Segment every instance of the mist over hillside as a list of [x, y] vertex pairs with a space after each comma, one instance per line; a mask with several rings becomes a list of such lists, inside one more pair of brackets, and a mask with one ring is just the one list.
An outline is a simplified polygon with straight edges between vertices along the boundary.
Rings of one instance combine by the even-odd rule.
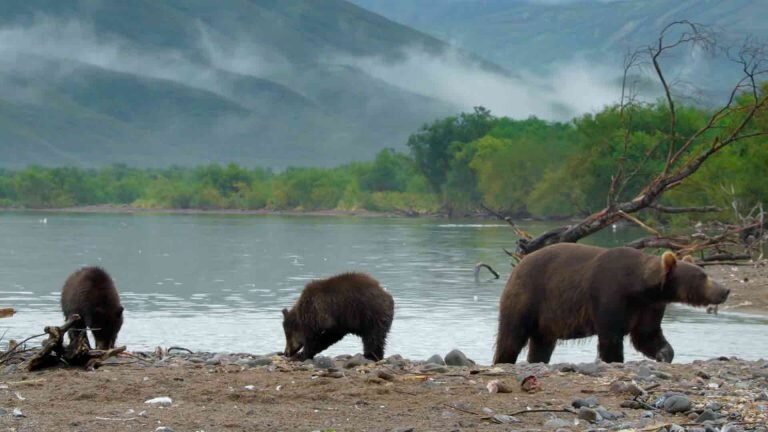
[[30, 164], [91, 166], [119, 162], [142, 166], [185, 165], [232, 161], [251, 166], [330, 165], [369, 158], [386, 146], [403, 149], [408, 136], [425, 122], [483, 104], [497, 114], [524, 118], [533, 115], [549, 119], [564, 119], [581, 112], [597, 109], [616, 99], [617, 91], [606, 70], [576, 60], [545, 74], [511, 73], [464, 50], [457, 50], [442, 41], [341, 0], [229, 0], [225, 6], [215, 0], [137, 0], [126, 2], [103, 0], [9, 0], [0, 3], [0, 136], [1, 166], [14, 167]]
[[[621, 73], [624, 55], [629, 51], [653, 43], [664, 26], [673, 21], [685, 19], [708, 26], [716, 32], [722, 47], [738, 47], [748, 34], [762, 39], [768, 29], [768, 9], [765, 2], [749, 0], [645, 0], [641, 1], [629, 0], [351, 0], [357, 4], [394, 20], [426, 32], [464, 49], [470, 50], [512, 72], [550, 75], [574, 63], [596, 65], [611, 72], [614, 79]], [[710, 57], [701, 52], [688, 52], [664, 59], [671, 79], [685, 86], [685, 91], [701, 101], [716, 102], [729, 92], [740, 73], [740, 67], [729, 61], [725, 55]]]

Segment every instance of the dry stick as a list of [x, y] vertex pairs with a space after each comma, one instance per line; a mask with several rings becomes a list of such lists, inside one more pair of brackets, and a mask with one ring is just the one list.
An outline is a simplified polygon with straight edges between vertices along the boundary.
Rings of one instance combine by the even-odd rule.
[[42, 334], [36, 335], [29, 337], [18, 343], [11, 349], [1, 355], [0, 356], [0, 364], [4, 363], [7, 359], [12, 353], [16, 352], [17, 348], [21, 346], [30, 340], [36, 338], [41, 337], [46, 335], [48, 333], [44, 333]]
[[188, 349], [183, 347], [173, 346], [174, 347], [169, 347], [166, 351], [166, 353], [170, 353], [172, 350], [185, 351], [189, 353], [190, 354], [194, 354], [194, 352]]
[[622, 217], [633, 222], [656, 237], [660, 237], [662, 235], [657, 231], [650, 227], [638, 219], [620, 210], [619, 209], [618, 214]]
[[450, 404], [444, 403], [443, 405], [461, 412], [478, 416], [482, 416], [479, 413], [469, 410], [454, 406]]
[[500, 275], [489, 265], [481, 262], [475, 265], [474, 272], [474, 276], [476, 281], [480, 280], [479, 279], [479, 273], [481, 268], [485, 268], [487, 269], [494, 275], [495, 279], [499, 279]]
[[[508, 415], [513, 417], [519, 415], [530, 413], [535, 413], [556, 412], [563, 412], [570, 413], [576, 416], [578, 413], [571, 409], [565, 408], [560, 409], [536, 409], [524, 410], [518, 411]], [[484, 418], [490, 418], [489, 416]]]

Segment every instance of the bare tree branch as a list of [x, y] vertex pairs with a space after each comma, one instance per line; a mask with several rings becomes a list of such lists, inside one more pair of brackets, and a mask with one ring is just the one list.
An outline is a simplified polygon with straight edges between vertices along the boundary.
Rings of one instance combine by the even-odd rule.
[[[655, 44], [626, 56], [619, 108], [623, 130], [623, 150], [607, 192], [606, 207], [575, 224], [556, 228], [533, 238], [529, 235], [518, 235], [517, 256], [521, 257], [545, 246], [560, 242], [575, 242], [622, 219], [630, 219], [654, 235], [650, 238], [640, 239], [630, 244], [634, 247], [661, 247], [684, 251], [697, 251], [720, 244], [731, 244], [733, 235], [740, 231], [729, 228], [717, 236], [697, 240], [690, 236], [682, 238], [663, 238], [657, 231], [629, 215], [648, 208], [667, 213], [704, 212], [721, 211], [713, 206], [676, 208], [659, 205], [658, 200], [666, 192], [678, 186], [694, 173], [713, 155], [730, 145], [754, 138], [768, 135], [768, 130], [753, 128], [755, 115], [768, 111], [768, 98], [760, 90], [758, 79], [768, 72], [763, 66], [766, 56], [766, 47], [747, 40], [732, 60], [739, 65], [743, 75], [734, 85], [725, 103], [711, 115], [705, 124], [685, 139], [679, 136], [676, 102], [670, 82], [665, 75], [661, 60], [667, 52], [682, 46], [695, 47], [711, 50], [717, 47], [712, 33], [703, 26], [685, 20], [673, 22], [663, 28]], [[629, 82], [630, 71], [642, 62], [643, 55], [648, 56], [656, 76], [663, 89], [669, 117], [669, 129], [648, 148], [639, 164], [629, 171], [626, 164], [631, 142], [631, 109], [636, 103]], [[631, 178], [637, 175], [661, 146], [668, 148], [663, 166], [632, 199], [620, 201], [621, 194]], [[522, 231], [510, 220], [504, 217], [518, 231]], [[759, 236], [762, 242], [762, 230]]]

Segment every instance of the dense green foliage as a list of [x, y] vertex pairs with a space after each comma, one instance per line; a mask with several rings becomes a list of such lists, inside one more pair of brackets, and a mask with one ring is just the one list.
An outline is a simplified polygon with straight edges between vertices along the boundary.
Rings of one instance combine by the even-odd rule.
[[330, 169], [314, 168], [291, 168], [279, 174], [260, 168], [248, 169], [232, 164], [225, 166], [215, 164], [193, 168], [139, 169], [116, 165], [100, 169], [54, 168], [31, 166], [19, 171], [0, 170], [0, 206], [30, 208], [55, 208], [107, 204], [125, 204], [144, 208], [204, 209], [272, 209], [311, 210], [334, 209], [367, 209], [380, 211], [435, 212], [438, 203], [436, 197], [429, 192], [426, 182], [416, 171], [410, 158], [384, 149], [373, 162], [352, 164]]
[[[428, 123], [409, 138], [410, 156], [385, 148], [372, 161], [349, 164], [333, 168], [291, 168], [279, 173], [260, 168], [248, 169], [232, 164], [225, 166], [213, 164], [194, 168], [138, 169], [117, 164], [103, 169], [49, 168], [33, 166], [17, 171], [0, 171], [0, 206], [43, 208], [107, 204], [127, 204], [144, 208], [217, 209], [294, 209], [301, 210], [356, 209], [426, 213], [441, 209], [458, 216], [484, 206], [516, 216], [573, 216], [603, 209], [612, 177], [622, 165], [628, 180], [619, 189], [618, 200], [631, 200], [663, 167], [667, 156], [664, 145], [669, 139], [669, 113], [664, 103], [635, 105], [622, 112], [615, 106], [562, 123], [548, 122], [535, 118], [520, 120], [496, 117], [483, 108]], [[729, 209], [734, 201], [743, 207], [766, 202], [768, 182], [762, 181], [768, 166], [768, 139], [760, 136], [732, 145], [710, 158], [699, 171], [663, 197], [664, 205], [716, 205]], [[676, 136], [685, 139], [707, 122], [710, 112], [683, 106], [677, 108]], [[751, 124], [752, 130], [768, 130], [768, 113], [760, 113]], [[695, 144], [683, 159], [699, 150]], [[711, 134], [729, 126], [725, 122]], [[705, 133], [701, 141], [712, 138]]]

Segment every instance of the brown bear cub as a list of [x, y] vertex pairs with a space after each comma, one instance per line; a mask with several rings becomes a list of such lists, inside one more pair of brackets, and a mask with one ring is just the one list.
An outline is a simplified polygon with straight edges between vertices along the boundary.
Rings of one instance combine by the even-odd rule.
[[729, 295], [728, 289], [710, 279], [701, 268], [686, 260], [678, 261], [673, 253], [667, 251], [662, 257], [647, 255], [635, 249], [623, 247], [609, 249], [569, 243], [548, 246], [525, 257], [512, 272], [501, 297], [499, 324], [494, 363], [515, 363], [521, 350], [528, 344], [528, 363], [548, 362], [558, 340], [576, 339], [597, 335], [600, 360], [607, 362], [623, 362], [623, 339], [628, 333], [634, 347], [643, 354], [658, 361], [671, 362], [675, 352], [662, 334], [661, 324], [667, 303], [683, 303], [695, 306], [724, 303]]
[[386, 340], [394, 315], [394, 302], [392, 296], [383, 289], [375, 279], [363, 273], [345, 273], [326, 279], [313, 281], [306, 285], [302, 293], [291, 310], [283, 309], [283, 326], [286, 338], [286, 346], [284, 355], [300, 361], [312, 358], [350, 333], [362, 337], [365, 358], [376, 361], [383, 358]]
[[91, 329], [98, 350], [114, 349], [117, 336], [123, 324], [123, 307], [120, 302], [119, 295], [111, 277], [102, 269], [97, 267], [85, 267], [70, 275], [63, 286], [61, 300], [62, 310], [66, 320], [73, 314], [78, 314], [81, 318], [81, 323], [74, 325], [79, 328], [69, 331], [70, 340], [74, 340], [79, 331], [84, 331], [86, 327]]

